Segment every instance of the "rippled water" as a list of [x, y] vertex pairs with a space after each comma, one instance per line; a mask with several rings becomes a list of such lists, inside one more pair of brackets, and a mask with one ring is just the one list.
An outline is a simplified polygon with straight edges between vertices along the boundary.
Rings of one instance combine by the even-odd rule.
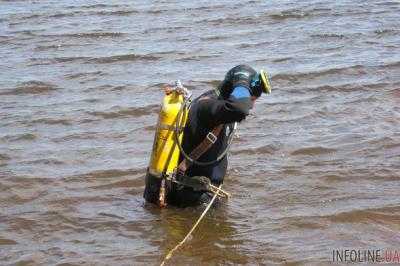
[[145, 204], [142, 197], [145, 170], [148, 164], [163, 85], [180, 78], [196, 95], [217, 85], [229, 68], [240, 63], [247, 63], [256, 68], [266, 67], [272, 74], [273, 95], [259, 99], [252, 115], [241, 125], [230, 155], [230, 170], [224, 186], [234, 197], [211, 211], [190, 240], [171, 260], [171, 265], [204, 264], [264, 264], [319, 265], [331, 261], [332, 249], [351, 248], [375, 249], [380, 248], [397, 249], [400, 241], [400, 1], [329, 1], [109, 1], [57, 1], [0, 1], [0, 262], [5, 265], [152, 265], [160, 263], [163, 257], [188, 231], [203, 209], [195, 208], [162, 210]]

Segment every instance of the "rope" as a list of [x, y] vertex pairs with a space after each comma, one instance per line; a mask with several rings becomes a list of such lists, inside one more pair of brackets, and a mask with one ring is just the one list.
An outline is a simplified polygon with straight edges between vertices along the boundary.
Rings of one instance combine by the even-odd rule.
[[222, 184], [218, 187], [217, 194], [216, 192], [208, 205], [201, 215], [189, 232], [181, 242], [176, 245], [173, 249], [169, 251], [160, 265], [160, 266], [164, 266], [166, 261], [170, 259], [175, 251], [181, 246], [184, 244], [184, 243], [189, 237], [193, 232], [205, 215], [215, 200], [222, 186]]

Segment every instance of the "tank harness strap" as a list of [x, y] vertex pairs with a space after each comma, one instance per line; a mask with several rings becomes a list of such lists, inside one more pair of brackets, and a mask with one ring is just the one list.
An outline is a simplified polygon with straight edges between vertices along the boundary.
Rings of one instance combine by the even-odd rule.
[[[213, 129], [212, 131], [207, 134], [207, 135], [199, 145], [194, 149], [192, 151], [189, 156], [191, 159], [196, 160], [202, 156], [217, 140], [218, 137], [223, 128], [223, 124], [221, 124]], [[184, 158], [178, 167], [178, 171], [182, 174], [184, 174], [189, 167], [191, 166], [192, 162]]]

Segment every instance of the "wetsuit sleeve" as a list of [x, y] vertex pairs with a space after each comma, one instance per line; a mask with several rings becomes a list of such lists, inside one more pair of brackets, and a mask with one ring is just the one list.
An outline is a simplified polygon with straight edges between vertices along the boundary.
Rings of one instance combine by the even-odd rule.
[[[210, 129], [220, 124], [224, 124], [242, 121], [248, 115], [252, 105], [247, 88], [241, 87], [235, 94], [236, 87], [230, 98], [226, 100], [218, 99], [203, 99], [198, 102], [198, 119], [204, 124], [209, 125]], [[243, 90], [244, 88], [247, 92], [247, 93]]]

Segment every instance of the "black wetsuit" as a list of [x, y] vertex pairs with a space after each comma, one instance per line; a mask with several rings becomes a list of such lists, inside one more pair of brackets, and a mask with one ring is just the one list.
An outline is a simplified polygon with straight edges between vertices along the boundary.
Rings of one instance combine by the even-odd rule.
[[[188, 154], [196, 147], [200, 144], [210, 131], [220, 124], [225, 124], [219, 135], [217, 140], [198, 160], [203, 162], [214, 161], [226, 148], [228, 144], [229, 136], [233, 128], [233, 123], [242, 121], [248, 115], [252, 105], [250, 97], [232, 97], [231, 93], [236, 87], [241, 87], [251, 91], [251, 80], [258, 73], [250, 67], [246, 65], [239, 65], [228, 72], [224, 80], [220, 85], [218, 89], [220, 95], [214, 90], [208, 91], [193, 101], [191, 105], [182, 143], [183, 150]], [[167, 200], [169, 204], [180, 206], [184, 206], [195, 205], [204, 200], [205, 193], [196, 191], [189, 187], [184, 187], [173, 184], [167, 195]], [[204, 176], [210, 179], [213, 184], [218, 185], [222, 183], [227, 169], [227, 159], [225, 155], [223, 159], [209, 166], [203, 166], [193, 165], [188, 168], [186, 172], [186, 176]], [[153, 181], [149, 174], [146, 178], [146, 187], [144, 195], [147, 201], [156, 202], [159, 189], [156, 189], [155, 182], [159, 185], [159, 181]], [[181, 154], [180, 161], [184, 158]]]

